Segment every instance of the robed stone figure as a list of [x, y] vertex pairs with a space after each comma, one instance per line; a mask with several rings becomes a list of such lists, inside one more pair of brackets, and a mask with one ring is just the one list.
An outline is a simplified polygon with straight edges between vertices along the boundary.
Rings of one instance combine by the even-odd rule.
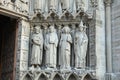
[[83, 9], [85, 5], [85, 1], [87, 0], [76, 0], [76, 6], [77, 10]]
[[47, 1], [46, 3], [47, 0], [34, 0], [34, 11], [37, 12], [44, 12], [45, 8], [45, 7], [47, 4], [46, 5]]
[[60, 0], [49, 0], [49, 6], [50, 10], [52, 10], [56, 11], [58, 9], [59, 1]]
[[72, 4], [70, 4], [72, 0], [61, 0], [62, 4], [62, 9], [65, 10], [69, 10], [71, 5]]
[[54, 27], [54, 25], [51, 25], [49, 28], [49, 33], [46, 35], [45, 40], [44, 46], [46, 51], [46, 63], [45, 63], [48, 69], [49, 68], [56, 68], [56, 66], [57, 62], [56, 64], [57, 58], [57, 49], [58, 43], [58, 39], [56, 31]]
[[70, 27], [69, 29], [68, 25], [64, 25], [66, 26], [62, 29], [62, 32], [59, 45], [59, 51], [60, 49], [59, 53], [60, 51], [59, 56], [59, 64], [61, 69], [70, 69], [70, 60], [71, 50], [72, 38], [70, 34]]
[[80, 26], [79, 26], [78, 30], [75, 34], [74, 41], [74, 45], [75, 59], [75, 68], [79, 69], [80, 68], [85, 68], [86, 60], [87, 47], [88, 43], [88, 38], [85, 31], [86, 27], [84, 25], [83, 27], [82, 21]]
[[32, 36], [31, 43], [32, 41], [32, 49], [31, 62], [32, 67], [35, 67], [35, 65], [38, 69], [40, 65], [41, 67], [42, 62], [43, 50], [43, 38], [42, 31], [40, 27], [41, 26], [35, 26], [34, 28], [34, 32]]

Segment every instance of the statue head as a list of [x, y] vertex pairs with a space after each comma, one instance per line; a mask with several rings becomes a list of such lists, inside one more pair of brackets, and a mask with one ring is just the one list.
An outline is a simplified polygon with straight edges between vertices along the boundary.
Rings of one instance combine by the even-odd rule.
[[34, 31], [36, 33], [40, 33], [41, 31], [41, 30], [40, 26], [36, 25], [35, 24]]
[[74, 25], [73, 23], [71, 26], [72, 29], [75, 29], [76, 27], [75, 23]]
[[55, 31], [54, 24], [49, 27], [49, 32], [51, 33]]
[[82, 21], [81, 20], [79, 27], [79, 29], [78, 30], [82, 32], [83, 31], [85, 31], [86, 27], [87, 26], [84, 26]]
[[62, 33], [70, 33], [70, 29], [68, 25], [65, 25], [62, 31], [64, 32]]

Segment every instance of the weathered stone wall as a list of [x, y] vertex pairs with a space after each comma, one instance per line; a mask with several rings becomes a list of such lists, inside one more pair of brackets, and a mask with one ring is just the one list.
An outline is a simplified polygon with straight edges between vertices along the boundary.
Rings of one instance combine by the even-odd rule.
[[28, 52], [29, 46], [29, 39], [30, 27], [29, 22], [24, 19], [21, 19], [18, 23], [18, 31], [17, 38], [18, 36], [17, 42], [18, 42], [17, 46], [16, 61], [16, 75], [15, 80], [20, 80], [20, 78], [23, 72], [28, 69], [28, 60], [29, 50]]
[[[97, 17], [95, 22], [89, 26], [90, 28], [88, 34], [89, 32], [89, 43], [90, 41], [89, 48], [89, 60], [90, 58], [89, 66], [87, 67], [91, 67], [93, 70], [96, 69], [96, 65], [97, 67], [97, 77], [101, 80], [103, 80], [104, 75], [105, 71], [105, 42], [105, 37], [104, 30], [105, 32], [104, 19], [105, 21], [104, 14], [104, 6], [102, 2], [104, 0], [99, 0], [99, 4], [102, 4], [100, 5], [99, 6], [99, 10], [96, 11], [96, 17]], [[30, 46], [29, 48], [30, 28], [29, 20], [28, 22], [27, 19], [23, 19], [19, 22], [18, 27], [19, 27], [18, 40], [17, 58], [16, 71], [16, 80], [20, 80], [22, 76], [23, 77], [29, 77], [28, 79], [30, 79], [30, 75], [28, 72], [26, 72], [28, 69], [28, 55], [30, 54], [29, 50]], [[120, 16], [118, 12], [120, 10], [118, 9], [120, 5], [119, 5], [120, 3], [116, 2], [119, 0], [116, 0], [112, 7], [113, 9], [113, 17], [112, 19], [113, 25], [112, 29], [113, 33], [113, 42], [112, 40], [113, 46], [112, 44], [113, 52], [113, 62], [115, 66], [113, 67], [114, 71], [115, 72], [116, 72], [120, 71], [119, 65], [118, 63], [120, 54], [119, 53], [120, 50], [118, 49], [120, 48], [118, 44], [120, 39], [119, 36], [119, 22], [118, 22], [120, 18], [118, 17]], [[19, 13], [21, 15], [26, 16], [24, 15], [28, 16], [28, 13], [29, 12], [31, 12], [29, 15], [32, 15], [32, 17], [35, 16], [31, 14], [34, 13], [33, 8], [34, 7], [30, 7], [29, 11], [28, 10], [28, 0], [19, 0], [14, 3], [9, 0], [8, 1], [2, 0], [0, 0], [0, 6], [2, 6], [4, 8], [8, 7], [8, 10], [12, 10], [17, 14]], [[69, 74], [68, 77], [68, 79], [71, 75], [75, 77], [77, 75], [75, 74]], [[44, 77], [45, 75], [44, 73], [40, 73], [38, 76], [38, 78], [43, 74]], [[96, 6], [94, 0], [90, 0], [93, 1], [94, 6]], [[55, 78], [56, 79], [53, 73], [53, 78], [51, 78], [51, 80]], [[31, 0], [30, 4], [34, 2]], [[87, 2], [86, 4], [85, 2], [86, 6], [88, 6]], [[59, 74], [55, 74], [58, 76], [59, 78]], [[54, 12], [53, 10], [53, 14], [55, 14]], [[44, 16], [46, 17], [46, 15], [43, 15]], [[33, 6], [33, 4], [32, 5], [29, 6]], [[48, 17], [49, 15], [49, 14], [47, 15]], [[74, 15], [75, 17], [77, 16], [75, 15]], [[72, 5], [71, 7], [73, 7]], [[61, 13], [60, 15], [62, 15]], [[97, 0], [96, 1], [97, 3]], [[79, 11], [78, 12], [79, 14]], [[84, 79], [84, 76], [83, 77]]]
[[113, 72], [115, 72], [115, 73], [120, 71], [120, 63], [119, 65], [120, 59], [120, 1], [118, 0], [113, 0], [112, 7], [112, 46], [113, 60]]
[[92, 20], [90, 25], [89, 26], [89, 33], [88, 31], [89, 35], [88, 34], [89, 42], [89, 46], [88, 50], [89, 56], [89, 66], [91, 69], [95, 69], [96, 67], [96, 59], [95, 46], [95, 38], [96, 40], [95, 36], [95, 32], [96, 28], [95, 30], [95, 24], [92, 23], [95, 21]]
[[112, 9], [111, 15], [112, 17], [111, 23], [112, 21], [112, 56], [113, 64], [112, 62], [113, 67], [113, 71], [112, 78], [110, 79], [115, 80], [120, 80], [120, 72], [119, 74], [120, 70], [120, 63], [119, 65], [120, 59], [120, 1], [118, 0], [113, 0], [111, 7]]
[[29, 5], [29, 1], [27, 0], [0, 0], [0, 7], [14, 12], [17, 13], [28, 16]]

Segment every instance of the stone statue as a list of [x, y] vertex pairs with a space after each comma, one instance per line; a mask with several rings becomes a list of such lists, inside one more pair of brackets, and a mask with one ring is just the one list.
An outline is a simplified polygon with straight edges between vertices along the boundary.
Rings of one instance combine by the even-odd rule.
[[75, 59], [75, 68], [85, 68], [86, 61], [86, 57], [88, 42], [88, 38], [85, 31], [86, 27], [84, 26], [83, 25], [82, 21], [78, 29], [78, 30], [75, 34], [74, 41], [74, 45]]
[[44, 45], [46, 52], [46, 63], [45, 63], [48, 69], [49, 68], [56, 68], [56, 64], [57, 58], [56, 59], [57, 55], [57, 49], [58, 43], [58, 39], [56, 31], [54, 27], [54, 25], [51, 25], [49, 28], [49, 32], [46, 36]]
[[76, 0], [76, 4], [77, 10], [83, 9], [85, 5], [84, 1], [86, 0]]
[[50, 1], [49, 6], [50, 10], [52, 10], [56, 11], [58, 8], [59, 3], [57, 2], [60, 0], [48, 0]]
[[59, 64], [62, 69], [70, 69], [70, 62], [71, 48], [72, 38], [70, 34], [70, 27], [69, 29], [68, 25], [65, 25], [63, 29], [62, 28], [62, 32], [60, 40], [59, 47], [60, 48], [59, 51], [60, 49], [59, 53], [60, 51], [59, 56]]
[[75, 4], [75, 1], [73, 0], [61, 0], [62, 6], [63, 11], [64, 10], [68, 10], [68, 11], [72, 12]]
[[72, 0], [61, 0], [62, 4], [62, 9], [65, 10], [69, 10], [71, 5], [70, 6], [70, 1]]
[[40, 27], [41, 26], [35, 26], [34, 28], [34, 32], [32, 36], [31, 43], [32, 41], [32, 50], [31, 63], [33, 69], [35, 67], [35, 65], [38, 69], [40, 65], [41, 67], [42, 62], [43, 48], [43, 38], [42, 31]]
[[34, 11], [37, 12], [44, 12], [46, 3], [46, 0], [34, 0]]

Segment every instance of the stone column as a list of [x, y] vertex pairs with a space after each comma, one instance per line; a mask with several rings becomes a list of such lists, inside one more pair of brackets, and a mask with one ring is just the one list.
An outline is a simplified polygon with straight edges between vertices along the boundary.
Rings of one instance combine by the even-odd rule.
[[[111, 36], [112, 32], [111, 34], [111, 26], [112, 28], [111, 23], [111, 0], [105, 0], [105, 7], [106, 11], [105, 9], [106, 18], [105, 16], [106, 20], [106, 80], [112, 80], [112, 49], [111, 46], [112, 48], [111, 43], [112, 45], [111, 41], [112, 43], [111, 38], [112, 40]], [[113, 78], [113, 80], [114, 80], [114, 79]]]
[[105, 30], [103, 25], [101, 24], [103, 23], [98, 23], [102, 21], [98, 19], [100, 19], [101, 18], [97, 16], [101, 15], [99, 13], [101, 12], [97, 10], [96, 13], [97, 17], [96, 24], [96, 55], [97, 61], [96, 65], [97, 63], [96, 69], [96, 73], [98, 80], [105, 80], [104, 77], [106, 69], [105, 68], [106, 64], [105, 66], [105, 31], [103, 30]]
[[20, 80], [22, 76], [23, 74], [24, 76], [24, 74], [28, 69], [28, 62], [29, 48], [29, 41], [30, 29], [30, 25], [26, 18], [22, 18], [19, 22], [18, 27], [19, 27], [18, 42], [19, 47], [18, 45], [17, 56], [17, 68], [16, 66], [17, 69], [15, 70], [20, 70], [15, 72], [17, 72], [16, 75], [16, 80]]
[[111, 49], [112, 51], [111, 44], [111, 5], [110, 7], [111, 3], [111, 0], [106, 0], [105, 3], [106, 12], [105, 10], [106, 16], [106, 51], [107, 65], [107, 72], [110, 73], [112, 72], [112, 53]]
[[105, 80], [106, 67], [105, 52], [105, 16], [104, 12], [105, 12], [104, 8], [104, 4], [100, 2], [97, 4], [99, 4], [95, 11], [96, 12], [95, 15], [96, 20], [95, 25], [96, 33], [95, 31], [96, 39], [95, 41], [97, 42], [95, 43], [96, 47], [95, 51], [96, 53], [96, 65], [97, 63], [96, 70], [96, 75], [98, 80]]

